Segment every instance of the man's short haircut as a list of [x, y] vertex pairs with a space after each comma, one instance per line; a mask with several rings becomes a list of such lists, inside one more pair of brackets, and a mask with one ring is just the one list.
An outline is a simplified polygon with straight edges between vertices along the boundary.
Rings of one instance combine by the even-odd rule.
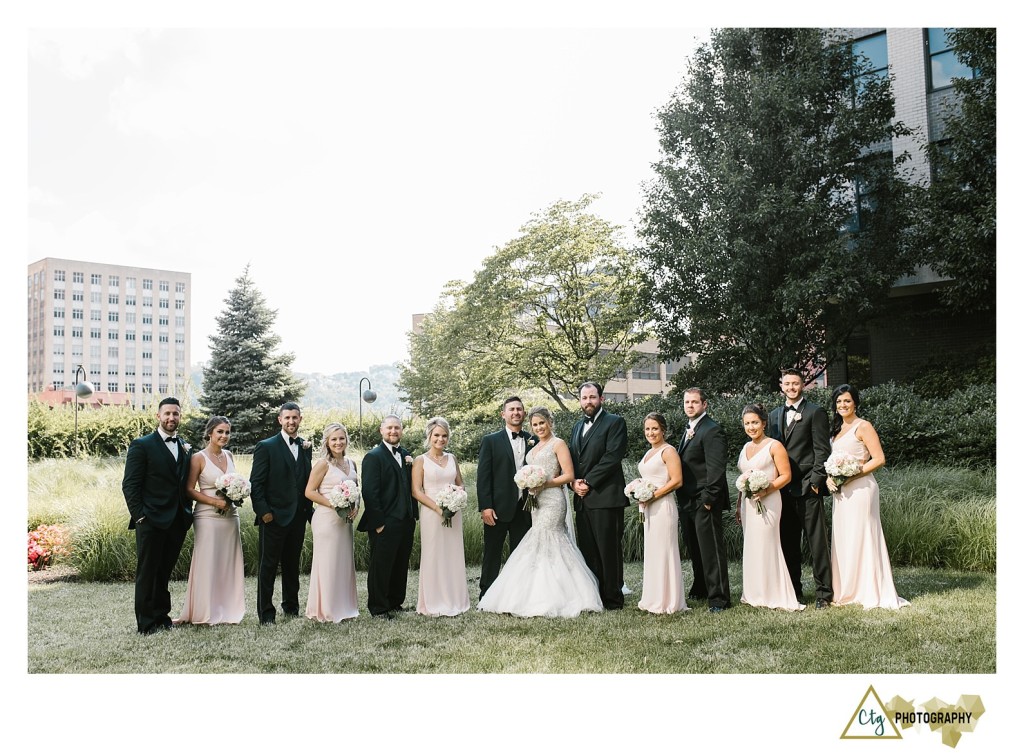
[[399, 425], [403, 425], [402, 419], [397, 415], [392, 413], [392, 414], [385, 415], [381, 422], [380, 427], [382, 427], [390, 421], [392, 420], [396, 421]]
[[684, 390], [683, 394], [685, 400], [685, 395], [689, 393], [694, 393], [698, 395], [702, 403], [707, 402], [706, 394], [702, 388], [696, 387], [689, 387]]
[[800, 370], [791, 368], [786, 369], [782, 370], [780, 379], [786, 376], [796, 376], [800, 377], [802, 382], [806, 381], [804, 374]]
[[301, 414], [301, 408], [297, 403], [292, 401], [284, 402], [279, 409], [278, 416], [280, 416], [283, 412], [292, 410], [297, 411]]
[[517, 396], [510, 396], [503, 401], [502, 408], [502, 413], [510, 402], [518, 402], [521, 404], [525, 405], [521, 399]]
[[165, 405], [174, 405], [180, 408], [180, 404], [179, 400], [175, 397], [166, 397], [159, 402], [158, 408], [158, 412]]
[[599, 397], [603, 397], [603, 389], [601, 385], [592, 381], [588, 381], [581, 384], [578, 392], [581, 394], [584, 388], [590, 387], [595, 388]]

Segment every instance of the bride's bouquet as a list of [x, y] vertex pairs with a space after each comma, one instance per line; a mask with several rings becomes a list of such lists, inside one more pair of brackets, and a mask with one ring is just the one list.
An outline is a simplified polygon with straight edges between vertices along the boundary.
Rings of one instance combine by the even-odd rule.
[[[217, 495], [229, 502], [231, 508], [237, 508], [242, 506], [244, 500], [251, 495], [251, 485], [247, 478], [237, 473], [226, 473], [217, 477], [214, 483]], [[227, 514], [227, 508], [217, 510], [218, 514], [223, 515]]]
[[[771, 486], [771, 482], [765, 472], [759, 469], [753, 469], [743, 473], [737, 478], [736, 487], [745, 497], [750, 498], [755, 494], [768, 488]], [[763, 503], [759, 498], [756, 502], [756, 511], [758, 515], [763, 515], [765, 510]]]
[[464, 509], [466, 506], [468, 498], [467, 494], [463, 488], [454, 484], [447, 484], [439, 494], [435, 495], [435, 500], [442, 510], [442, 525], [446, 527], [452, 527], [452, 519], [456, 513]]
[[329, 491], [327, 498], [331, 505], [342, 520], [347, 522], [349, 519], [349, 513], [353, 508], [357, 508], [361, 499], [361, 493], [357, 483], [350, 479], [346, 479]]
[[[542, 486], [548, 479], [548, 475], [544, 468], [538, 465], [527, 464], [520, 468], [514, 476], [514, 481], [518, 488], [524, 490], [530, 490]], [[529, 510], [533, 510], [537, 508], [538, 504], [537, 500], [532, 492], [528, 495], [523, 509]]]
[[629, 482], [624, 489], [624, 494], [632, 501], [637, 503], [641, 518], [644, 521], [644, 515], [645, 503], [651, 500], [657, 490], [658, 486], [651, 481], [641, 477]]
[[837, 489], [840, 487], [853, 476], [861, 472], [863, 466], [858, 459], [848, 453], [841, 451], [836, 451], [831, 454], [824, 464], [824, 469], [833, 482]]

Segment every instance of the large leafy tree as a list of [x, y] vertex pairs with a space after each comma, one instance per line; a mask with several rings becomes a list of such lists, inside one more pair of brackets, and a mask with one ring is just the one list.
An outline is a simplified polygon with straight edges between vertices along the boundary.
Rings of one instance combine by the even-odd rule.
[[688, 76], [658, 115], [661, 151], [641, 214], [642, 260], [652, 319], [666, 356], [698, 354], [695, 365], [679, 373], [679, 379], [726, 390], [776, 386], [780, 367], [824, 369], [830, 359], [842, 353], [851, 330], [872, 315], [897, 276], [911, 269], [909, 246], [901, 229], [905, 186], [897, 174], [899, 161], [885, 148], [903, 127], [893, 122], [894, 108], [887, 76], [866, 74], [867, 67], [842, 40], [821, 29], [729, 29], [715, 31], [690, 62]]
[[217, 318], [217, 333], [210, 336], [211, 358], [204, 370], [201, 405], [208, 414], [228, 416], [232, 423], [232, 446], [246, 452], [260, 440], [277, 429], [276, 416], [281, 403], [301, 398], [305, 387], [289, 370], [295, 356], [290, 353], [275, 353], [281, 338], [272, 331], [277, 312], [269, 308], [264, 297], [250, 277], [248, 264], [225, 300], [225, 309]]
[[945, 121], [944, 140], [929, 145], [934, 179], [922, 204], [917, 224], [926, 262], [938, 273], [952, 278], [951, 284], [943, 289], [943, 302], [957, 313], [985, 313], [995, 317], [996, 292], [996, 30], [992, 28], [951, 29], [948, 33], [957, 59], [974, 72], [974, 78], [958, 77], [953, 79], [953, 87], [959, 101]]
[[604, 381], [638, 360], [631, 347], [649, 337], [638, 321], [638, 277], [633, 259], [618, 240], [618, 229], [586, 210], [596, 197], [587, 194], [578, 201], [558, 201], [526, 222], [518, 235], [486, 259], [470, 283], [450, 282], [438, 306], [424, 318], [422, 333], [411, 335], [409, 362], [403, 366], [400, 387], [421, 413], [461, 413], [494, 400], [513, 390], [539, 389], [563, 408], [580, 383], [588, 379]]

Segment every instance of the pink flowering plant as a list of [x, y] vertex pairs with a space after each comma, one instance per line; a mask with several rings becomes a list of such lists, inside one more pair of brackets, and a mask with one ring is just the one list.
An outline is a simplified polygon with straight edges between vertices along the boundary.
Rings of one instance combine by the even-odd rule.
[[61, 526], [53, 525], [41, 525], [34, 530], [28, 533], [27, 564], [29, 570], [41, 570], [53, 564], [56, 559], [69, 556], [70, 552], [70, 547], [66, 531]]

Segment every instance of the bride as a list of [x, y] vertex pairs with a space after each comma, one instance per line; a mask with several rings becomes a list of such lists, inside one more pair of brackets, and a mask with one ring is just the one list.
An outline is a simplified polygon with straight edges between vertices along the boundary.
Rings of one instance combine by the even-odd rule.
[[554, 435], [551, 412], [544, 408], [533, 408], [527, 416], [537, 442], [526, 455], [527, 463], [540, 466], [546, 471], [547, 479], [542, 487], [530, 490], [537, 500], [537, 508], [532, 511], [532, 525], [478, 605], [479, 610], [521, 616], [574, 617], [585, 611], [602, 611], [597, 579], [586, 565], [581, 552], [570, 539], [566, 523], [567, 501], [564, 487], [575, 479], [569, 448], [565, 442]]

